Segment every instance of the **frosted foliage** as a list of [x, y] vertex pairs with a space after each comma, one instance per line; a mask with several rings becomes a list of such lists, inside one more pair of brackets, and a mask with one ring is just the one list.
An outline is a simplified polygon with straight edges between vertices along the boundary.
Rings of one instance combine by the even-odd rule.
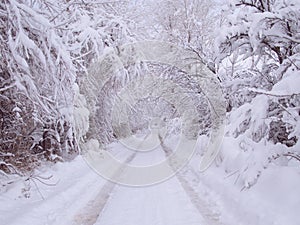
[[[246, 187], [253, 186], [263, 169], [270, 163], [274, 161], [280, 162], [279, 158], [287, 158], [293, 162], [299, 160], [298, 138], [299, 134], [299, 111], [300, 101], [298, 77], [300, 68], [300, 57], [299, 53], [300, 47], [300, 2], [278, 0], [274, 1], [242, 0], [232, 0], [225, 10], [226, 19], [218, 33], [216, 41], [217, 56], [219, 65], [219, 73], [225, 87], [227, 96], [227, 107], [229, 122], [227, 129], [227, 135], [235, 137], [245, 161], [248, 166], [240, 170], [246, 180], [252, 180]], [[265, 146], [262, 154], [260, 146]], [[248, 147], [244, 148], [246, 142]]]
[[[280, 166], [290, 166], [299, 163], [300, 105], [299, 71], [300, 67], [300, 0], [232, 0], [224, 1], [194, 0], [128, 1], [68, 0], [1, 0], [0, 7], [0, 175], [6, 177], [10, 174], [27, 175], [43, 161], [57, 162], [72, 159], [80, 149], [79, 143], [99, 147], [130, 135], [147, 135], [147, 128], [159, 117], [159, 124], [168, 128], [165, 135], [179, 134], [182, 130], [187, 139], [194, 140], [200, 135], [209, 135], [220, 143], [219, 135], [226, 109], [227, 113], [226, 140], [232, 142], [229, 150], [225, 149], [216, 164], [229, 173], [236, 175], [236, 183], [244, 188], [253, 186], [264, 170], [272, 164]], [[226, 99], [226, 106], [222, 100], [223, 94]]]
[[[88, 129], [86, 123], [89, 113], [85, 105], [85, 97], [81, 95], [76, 83], [80, 81], [87, 71], [86, 67], [92, 59], [100, 56], [105, 46], [116, 45], [128, 40], [129, 32], [128, 25], [132, 22], [123, 20], [120, 8], [126, 8], [126, 3], [112, 4], [101, 4], [97, 1], [75, 1], [61, 0], [57, 1], [5, 0], [0, 2], [0, 43], [1, 47], [0, 52], [1, 59], [0, 66], [0, 91], [1, 131], [0, 170], [5, 174], [15, 173], [20, 174], [26, 173], [38, 165], [40, 160], [60, 161], [71, 158], [77, 153], [76, 139], [82, 138]], [[81, 128], [75, 130], [75, 124]]]
[[[196, 65], [193, 58], [189, 57], [196, 54], [188, 51], [181, 51], [169, 44], [161, 42], [144, 42], [136, 43], [136, 47], [125, 46], [120, 49], [111, 50], [105, 57], [91, 67], [89, 75], [85, 81], [90, 85], [84, 85], [84, 87], [90, 86], [84, 90], [89, 99], [89, 105], [92, 111], [91, 119], [96, 121], [91, 126], [98, 124], [95, 128], [91, 127], [89, 133], [91, 136], [95, 135], [99, 137], [101, 142], [106, 142], [113, 138], [112, 127], [107, 130], [100, 130], [110, 126], [110, 113], [111, 105], [116, 104], [114, 100], [113, 92], [118, 92], [126, 85], [131, 82], [137, 86], [141, 92], [152, 93], [168, 92], [159, 89], [160, 85], [159, 76], [165, 81], [169, 79], [185, 88], [189, 88], [191, 92], [197, 94], [197, 92], [192, 92], [193, 90], [197, 91], [198, 81], [202, 84], [200, 93], [210, 94], [210, 102], [218, 102], [220, 94], [217, 82], [211, 78], [203, 76], [188, 78], [184, 71], [191, 71], [191, 73], [207, 74], [211, 73], [200, 63]], [[152, 73], [158, 74], [157, 81], [153, 81], [144, 90], [137, 79], [140, 75], [139, 74]], [[160, 62], [160, 68], [156, 65], [157, 70], [149, 68], [154, 65], [148, 65], [146, 70], [141, 68], [139, 64], [132, 64], [134, 68], [129, 69], [130, 62], [138, 62], [143, 60]], [[177, 70], [172, 71], [167, 66], [163, 67], [162, 64], [168, 64], [171, 62], [176, 62], [176, 66], [182, 70], [181, 75]], [[222, 115], [223, 105], [220, 105], [216, 110], [215, 115]], [[180, 108], [184, 109], [184, 101], [182, 101]], [[187, 68], [194, 63], [196, 68]], [[215, 94], [210, 93], [212, 88], [215, 90]], [[142, 96], [142, 94], [134, 93], [137, 96]], [[135, 102], [132, 99], [128, 102]], [[126, 70], [121, 72], [121, 68]], [[99, 93], [96, 97], [97, 89]], [[119, 95], [116, 97], [122, 99]], [[161, 72], [169, 70], [169, 72]], [[172, 97], [176, 98], [176, 94]], [[113, 76], [110, 74], [117, 74]]]

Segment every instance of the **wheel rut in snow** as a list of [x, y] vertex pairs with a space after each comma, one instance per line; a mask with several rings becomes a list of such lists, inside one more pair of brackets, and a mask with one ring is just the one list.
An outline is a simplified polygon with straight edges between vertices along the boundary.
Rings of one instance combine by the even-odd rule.
[[[109, 200], [112, 193], [117, 184], [109, 181], [108, 180], [101, 189], [93, 200], [89, 201], [87, 205], [74, 217], [74, 225], [91, 225], [95, 224], [100, 216]], [[200, 198], [198, 193], [195, 190], [189, 183], [182, 174], [178, 173], [176, 175], [177, 179], [184, 190], [191, 203], [203, 218], [207, 224], [212, 225], [223, 225], [219, 220], [219, 214], [214, 212], [211, 208], [211, 205], [204, 200]], [[169, 147], [165, 145], [165, 144], [161, 139], [161, 146], [164, 153], [167, 157], [173, 152]], [[135, 157], [137, 153], [134, 153], [125, 160], [125, 163], [130, 163]], [[123, 171], [123, 166], [117, 170], [116, 175], [117, 176], [121, 175]], [[171, 168], [173, 162], [169, 161]]]
[[[108, 201], [113, 190], [117, 184], [113, 182], [109, 181], [107, 181], [98, 193], [94, 199], [90, 200], [86, 206], [75, 216], [73, 221], [74, 221], [73, 225], [91, 225], [95, 224], [98, 218], [99, 217]], [[135, 158], [136, 154], [137, 153], [134, 153], [128, 157], [125, 161], [125, 163], [129, 163]], [[115, 175], [115, 176], [119, 176], [123, 171], [123, 167], [120, 167], [117, 171]]]
[[[183, 175], [178, 172], [177, 174], [176, 172], [176, 176], [179, 182], [189, 198], [191, 202], [206, 222], [206, 224], [213, 225], [223, 225], [219, 220], [219, 214], [214, 212], [213, 211], [208, 203], [199, 197], [199, 195], [195, 190], [188, 182], [184, 177]], [[162, 149], [167, 157], [173, 153], [173, 152], [168, 146], [167, 147], [160, 136], [161, 145]], [[169, 161], [171, 167], [174, 168], [176, 167], [172, 166], [172, 161]]]

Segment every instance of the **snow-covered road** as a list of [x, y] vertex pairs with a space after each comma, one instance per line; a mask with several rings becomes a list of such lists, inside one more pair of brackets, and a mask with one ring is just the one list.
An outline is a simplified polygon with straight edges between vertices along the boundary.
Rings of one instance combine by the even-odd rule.
[[[74, 217], [75, 224], [120, 225], [133, 225], [137, 224], [150, 225], [185, 225], [220, 224], [216, 215], [210, 211], [205, 204], [200, 204], [206, 202], [199, 198], [193, 189], [184, 178], [183, 174], [180, 173], [167, 180], [158, 184], [141, 187], [135, 187], [115, 184], [108, 181], [106, 183], [99, 192], [96, 197], [91, 200], [85, 207], [81, 209], [79, 214]], [[166, 150], [160, 146], [154, 151], [147, 154], [138, 154], [130, 159], [130, 163], [134, 165], [141, 165], [160, 161], [166, 157]], [[122, 149], [121, 145], [114, 149]]]
[[[133, 187], [121, 185], [105, 180], [88, 167], [80, 155], [74, 161], [55, 165], [52, 169], [46, 168], [44, 172], [39, 172], [40, 179], [48, 185], [43, 184], [34, 178], [24, 182], [19, 182], [8, 187], [8, 191], [0, 195], [0, 201], [5, 203], [0, 205], [0, 224], [24, 225], [29, 224], [72, 224], [77, 225], [81, 224], [86, 225], [90, 224], [107, 225], [136, 225], [140, 224], [149, 225], [159, 224], [164, 225], [189, 225], [214, 224], [206, 221], [210, 218], [206, 215], [202, 215], [194, 200], [197, 199], [192, 191], [187, 182], [183, 182], [182, 177], [176, 176], [158, 184], [141, 187]], [[130, 159], [130, 163], [137, 165], [149, 164], [160, 161], [165, 157], [165, 153], [161, 147], [149, 154], [138, 154]], [[116, 158], [123, 159], [133, 153], [124, 151], [124, 146], [118, 144], [111, 147], [113, 153]], [[24, 198], [24, 184], [31, 188], [27, 191], [31, 198]], [[42, 177], [46, 177], [50, 175], [54, 175], [48, 180], [42, 180]]]
[[[300, 207], [300, 202], [297, 193], [300, 182], [297, 178], [300, 172], [295, 169], [289, 168], [284, 169], [275, 167], [270, 169], [263, 174], [258, 183], [253, 188], [241, 192], [240, 188], [234, 185], [234, 180], [217, 167], [214, 166], [204, 173], [197, 172], [200, 154], [196, 153], [187, 167], [171, 178], [158, 184], [141, 187], [133, 187], [116, 184], [106, 180], [97, 174], [89, 167], [80, 155], [71, 162], [59, 163], [51, 167], [40, 168], [32, 178], [26, 181], [13, 182], [1, 188], [0, 201], [0, 224], [7, 225], [105, 225], [219, 225], [233, 224], [240, 225], [299, 225], [297, 212]], [[157, 162], [164, 158], [166, 154], [166, 149], [159, 148], [151, 154], [136, 154], [129, 162], [134, 165], [145, 165]], [[116, 158], [127, 158], [132, 152], [125, 153], [123, 145], [113, 144], [110, 149]], [[53, 176], [48, 179], [42, 179], [50, 175]]]
[[122, 186], [117, 186], [114, 190], [107, 204], [97, 220], [96, 225], [118, 225], [120, 224], [125, 225], [141, 224], [146, 225], [196, 225], [205, 224], [203, 216], [201, 216], [190, 200], [188, 195], [185, 191], [176, 177], [174, 177], [160, 184], [141, 188], [137, 188]]

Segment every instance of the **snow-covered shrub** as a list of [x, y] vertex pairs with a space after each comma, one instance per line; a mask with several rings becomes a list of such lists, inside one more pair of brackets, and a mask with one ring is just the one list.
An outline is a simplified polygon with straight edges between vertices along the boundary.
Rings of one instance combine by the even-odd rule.
[[[75, 80], [75, 69], [67, 52], [47, 14], [47, 12], [41, 13], [42, 8], [42, 4], [35, 3], [30, 1], [11, 1], [1, 1], [1, 61], [1, 103], [2, 122], [1, 153], [7, 156], [0, 159], [5, 163], [8, 163], [21, 172], [28, 171], [38, 159], [45, 159], [54, 161], [60, 160], [63, 152], [69, 152], [74, 151], [72, 124], [72, 104], [73, 98], [72, 85]], [[7, 170], [5, 172], [11, 172]]]
[[123, 19], [122, 10], [126, 8], [126, 2], [104, 3], [92, 0], [87, 1], [51, 0], [40, 1], [22, 0], [5, 0], [0, 2], [0, 58], [0, 123], [1, 127], [0, 150], [0, 171], [6, 174], [14, 173], [21, 174], [33, 169], [42, 160], [58, 161], [67, 158], [77, 152], [76, 138], [82, 138], [87, 130], [85, 123], [89, 114], [83, 95], [79, 93], [76, 83], [87, 76], [87, 68], [93, 59], [99, 57], [105, 47], [118, 45], [129, 36], [129, 30], [127, 25], [131, 22]]
[[[216, 42], [218, 50], [217, 58], [220, 64], [219, 74], [222, 79], [227, 94], [229, 118], [228, 135], [238, 139], [241, 153], [248, 156], [242, 159], [246, 166], [239, 168], [240, 174], [247, 174], [251, 177], [256, 177], [247, 186], [251, 186], [261, 173], [261, 169], [267, 167], [266, 162], [270, 162], [280, 157], [297, 159], [300, 153], [296, 146], [298, 141], [300, 96], [299, 80], [300, 64], [300, 35], [300, 5], [299, 1], [267, 0], [231, 0], [227, 12], [226, 22], [221, 28]], [[261, 168], [253, 173], [252, 168]], [[248, 151], [243, 150], [246, 142]]]

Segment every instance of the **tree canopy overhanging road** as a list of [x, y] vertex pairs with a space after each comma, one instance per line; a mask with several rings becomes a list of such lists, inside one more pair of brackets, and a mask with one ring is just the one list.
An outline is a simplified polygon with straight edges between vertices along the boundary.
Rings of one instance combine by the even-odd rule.
[[300, 172], [299, 130], [300, 104], [300, 4], [298, 0], [165, 0], [108, 1], [88, 0], [3, 0], [0, 4], [0, 198], [0, 220], [7, 224], [185, 224], [298, 224]]

